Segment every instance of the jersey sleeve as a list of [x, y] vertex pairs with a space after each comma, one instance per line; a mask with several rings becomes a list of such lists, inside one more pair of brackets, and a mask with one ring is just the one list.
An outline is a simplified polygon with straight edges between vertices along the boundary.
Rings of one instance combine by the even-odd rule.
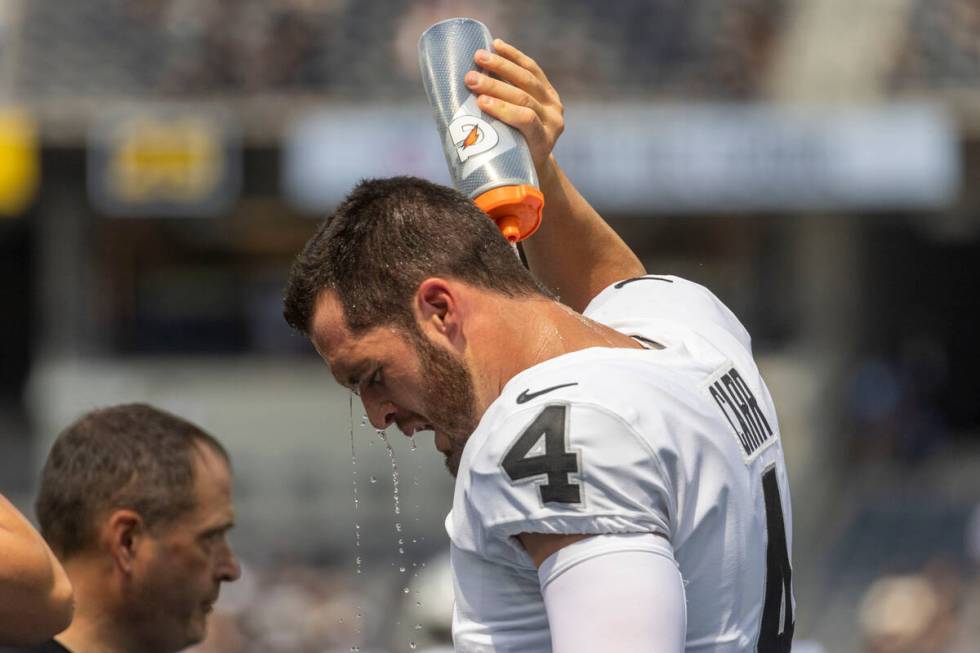
[[471, 462], [468, 472], [466, 495], [466, 512], [479, 522], [482, 532], [491, 539], [504, 540], [523, 532], [566, 534], [579, 533], [657, 533], [669, 538], [671, 518], [671, 489], [660, 462], [646, 443], [627, 422], [615, 413], [599, 405], [556, 401], [519, 411], [508, 417]]
[[733, 338], [747, 351], [751, 352], [751, 339], [747, 331], [732, 311], [709, 290], [698, 284], [679, 277], [667, 275], [648, 275], [624, 280], [611, 285], [598, 294], [584, 311], [585, 316], [630, 335], [642, 335], [653, 321], [680, 323], [711, 340], [720, 332]]

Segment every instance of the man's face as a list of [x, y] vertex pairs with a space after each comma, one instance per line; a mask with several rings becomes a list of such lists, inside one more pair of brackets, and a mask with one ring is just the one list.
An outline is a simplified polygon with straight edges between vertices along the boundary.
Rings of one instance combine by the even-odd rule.
[[454, 351], [431, 341], [421, 331], [387, 326], [373, 328], [355, 337], [346, 326], [342, 305], [333, 293], [323, 292], [317, 304], [311, 334], [314, 346], [328, 365], [337, 381], [360, 396], [369, 419], [375, 428], [382, 429], [394, 422], [404, 434], [411, 435], [418, 431], [434, 430], [436, 448], [445, 455], [448, 469], [455, 476], [466, 440], [478, 424], [472, 377], [460, 356]]
[[153, 643], [144, 650], [177, 651], [202, 640], [206, 632], [207, 616], [218, 597], [221, 582], [235, 581], [241, 573], [238, 562], [231, 550], [226, 536], [235, 521], [231, 497], [231, 472], [225, 460], [208, 446], [198, 445], [193, 455], [194, 461], [196, 507], [186, 514], [152, 531], [146, 548], [141, 550], [141, 563], [127, 602], [132, 624], [140, 624], [137, 637]]

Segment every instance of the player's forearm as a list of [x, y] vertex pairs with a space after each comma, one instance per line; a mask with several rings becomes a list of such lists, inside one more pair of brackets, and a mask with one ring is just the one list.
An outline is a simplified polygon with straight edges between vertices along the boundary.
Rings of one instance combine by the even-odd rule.
[[542, 283], [556, 292], [564, 303], [581, 312], [601, 290], [616, 281], [645, 274], [644, 266], [626, 244], [581, 195], [551, 157], [540, 172], [539, 179], [545, 198], [544, 215], [540, 229], [524, 243], [524, 250], [531, 270]]
[[4, 497], [0, 496], [0, 643], [21, 646], [35, 644], [51, 637], [66, 628], [71, 621], [73, 610], [73, 595], [70, 582], [63, 568], [40, 536], [29, 523]]

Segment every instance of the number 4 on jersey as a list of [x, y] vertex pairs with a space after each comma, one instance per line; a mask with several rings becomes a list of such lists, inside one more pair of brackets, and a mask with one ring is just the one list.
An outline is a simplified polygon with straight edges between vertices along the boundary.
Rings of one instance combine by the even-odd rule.
[[[549, 405], [536, 417], [513, 444], [501, 462], [502, 467], [512, 482], [535, 476], [547, 475], [547, 482], [539, 486], [542, 502], [581, 503], [580, 486], [569, 482], [568, 475], [579, 471], [577, 455], [566, 450], [565, 436], [568, 406], [562, 405]], [[543, 451], [537, 445], [542, 440], [544, 444]]]
[[778, 483], [775, 468], [769, 468], [763, 473], [762, 480], [766, 512], [768, 542], [767, 549], [767, 568], [765, 594], [759, 639], [757, 649], [758, 653], [790, 653], [795, 625], [792, 602], [792, 576]]

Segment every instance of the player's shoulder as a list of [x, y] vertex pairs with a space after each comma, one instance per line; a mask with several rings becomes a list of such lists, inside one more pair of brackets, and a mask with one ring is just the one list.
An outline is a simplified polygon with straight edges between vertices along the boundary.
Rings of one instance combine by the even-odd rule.
[[594, 415], [597, 419], [604, 415], [631, 425], [634, 421], [634, 411], [638, 405], [649, 404], [650, 395], [646, 386], [657, 377], [671, 374], [670, 369], [656, 364], [656, 352], [642, 349], [616, 348], [591, 348], [570, 353], [544, 362], [520, 373], [508, 382], [495, 403], [497, 428], [518, 424], [523, 421], [520, 415], [530, 415], [549, 403], [567, 405], [586, 415]]
[[[671, 485], [655, 447], [641, 431], [634, 413], [639, 402], [617, 401], [607, 384], [596, 383], [595, 377], [609, 360], [618, 361], [619, 353], [645, 350], [584, 350], [555, 361], [530, 375], [523, 373], [510, 382], [465, 446], [457, 478], [452, 519], [446, 524], [456, 545], [488, 552], [489, 541], [506, 542], [510, 536], [523, 532], [561, 533], [668, 532], [673, 506]], [[499, 554], [506, 557], [512, 553], [505, 545]]]
[[619, 281], [607, 287], [592, 300], [583, 313], [587, 317], [626, 333], [640, 335], [645, 330], [664, 323], [680, 324], [710, 339], [714, 339], [720, 334], [734, 337], [747, 351], [751, 351], [751, 340], [749, 334], [734, 313], [708, 288], [692, 281], [674, 275], [646, 275]]
[[[539, 447], [541, 433], [552, 436], [552, 449], [560, 439], [581, 451], [601, 448], [603, 460], [608, 457], [613, 465], [617, 455], [641, 458], [650, 455], [650, 434], [663, 431], [648, 428], [651, 418], [659, 420], [658, 414], [672, 412], [679, 404], [669, 397], [678, 387], [667, 378], [670, 372], [652, 362], [657, 352], [640, 349], [593, 348], [570, 353], [535, 366], [514, 377], [505, 387], [472, 437], [471, 468], [489, 474], [494, 469], [504, 469], [502, 462], [522, 451], [523, 444]], [[657, 391], [658, 379], [663, 391]]]

